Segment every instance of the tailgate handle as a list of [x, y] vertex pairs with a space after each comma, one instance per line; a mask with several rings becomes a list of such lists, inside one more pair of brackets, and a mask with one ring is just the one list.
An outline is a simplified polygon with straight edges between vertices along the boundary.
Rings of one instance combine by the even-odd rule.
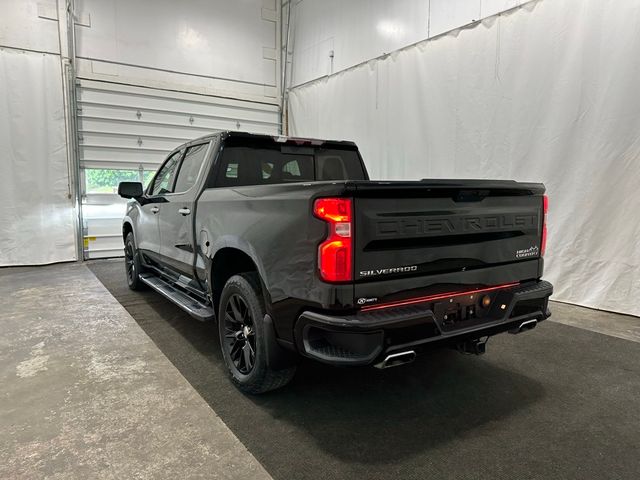
[[490, 190], [479, 190], [476, 189], [472, 190], [461, 190], [457, 192], [453, 199], [457, 202], [476, 202], [482, 200], [490, 194]]

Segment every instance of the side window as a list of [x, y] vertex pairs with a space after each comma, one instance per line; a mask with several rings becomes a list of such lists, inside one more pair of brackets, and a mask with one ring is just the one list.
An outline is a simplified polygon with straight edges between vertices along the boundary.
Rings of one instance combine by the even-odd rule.
[[195, 184], [206, 154], [209, 143], [192, 146], [187, 149], [185, 156], [180, 167], [176, 182], [174, 191], [178, 193], [185, 192], [191, 188]]
[[274, 167], [274, 163], [272, 162], [265, 161], [261, 161], [262, 179], [266, 181], [272, 178]]
[[293, 176], [300, 176], [300, 170], [299, 165], [297, 160], [293, 160], [288, 162], [284, 164], [283, 169], [283, 173], [287, 173]]
[[281, 177], [282, 182], [291, 182], [312, 181], [314, 180], [313, 167], [313, 161], [311, 156], [295, 156], [295, 159], [283, 162]]
[[236, 162], [232, 163], [228, 163], [228, 164], [225, 171], [225, 178], [230, 179], [237, 179], [238, 177], [238, 164], [239, 163]]
[[350, 178], [346, 171], [342, 156], [325, 154], [318, 154], [316, 162], [316, 177], [320, 180], [341, 180]]
[[172, 192], [173, 180], [175, 176], [177, 166], [182, 152], [179, 151], [173, 154], [165, 163], [161, 168], [155, 178], [150, 193], [152, 195], [160, 195]]

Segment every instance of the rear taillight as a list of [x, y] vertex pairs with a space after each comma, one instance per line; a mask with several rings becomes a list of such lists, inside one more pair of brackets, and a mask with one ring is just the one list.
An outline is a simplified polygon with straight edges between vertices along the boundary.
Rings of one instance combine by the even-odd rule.
[[541, 256], [545, 255], [547, 240], [547, 224], [548, 202], [548, 196], [544, 194], [543, 199], [543, 222], [542, 229], [541, 252]]
[[345, 198], [320, 198], [314, 202], [314, 215], [329, 224], [329, 233], [326, 240], [318, 246], [318, 260], [320, 276], [324, 281], [335, 282], [352, 281], [352, 200]]

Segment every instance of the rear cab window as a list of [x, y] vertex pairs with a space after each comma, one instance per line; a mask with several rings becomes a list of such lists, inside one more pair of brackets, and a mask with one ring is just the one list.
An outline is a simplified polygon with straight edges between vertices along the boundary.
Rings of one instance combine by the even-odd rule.
[[251, 185], [261, 185], [319, 181], [366, 180], [366, 175], [360, 157], [355, 146], [331, 144], [313, 145], [296, 145], [278, 142], [270, 138], [228, 137], [225, 142], [214, 184], [209, 186], [227, 187]]

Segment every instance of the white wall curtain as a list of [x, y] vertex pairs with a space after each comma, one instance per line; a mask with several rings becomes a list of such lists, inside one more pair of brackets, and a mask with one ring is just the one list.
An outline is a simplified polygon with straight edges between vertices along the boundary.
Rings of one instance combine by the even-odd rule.
[[460, 178], [494, 178], [545, 182], [550, 198], [549, 231], [545, 277], [555, 284], [555, 299], [640, 316], [640, 1], [600, 0], [541, 0], [500, 16], [487, 19], [475, 27], [434, 39], [381, 59], [295, 89], [290, 94], [290, 131], [292, 135], [356, 140], [374, 179]]
[[74, 217], [72, 202], [69, 197], [69, 180], [60, 58], [56, 55], [30, 53], [7, 49], [0, 49], [0, 266], [43, 264], [76, 259]]

